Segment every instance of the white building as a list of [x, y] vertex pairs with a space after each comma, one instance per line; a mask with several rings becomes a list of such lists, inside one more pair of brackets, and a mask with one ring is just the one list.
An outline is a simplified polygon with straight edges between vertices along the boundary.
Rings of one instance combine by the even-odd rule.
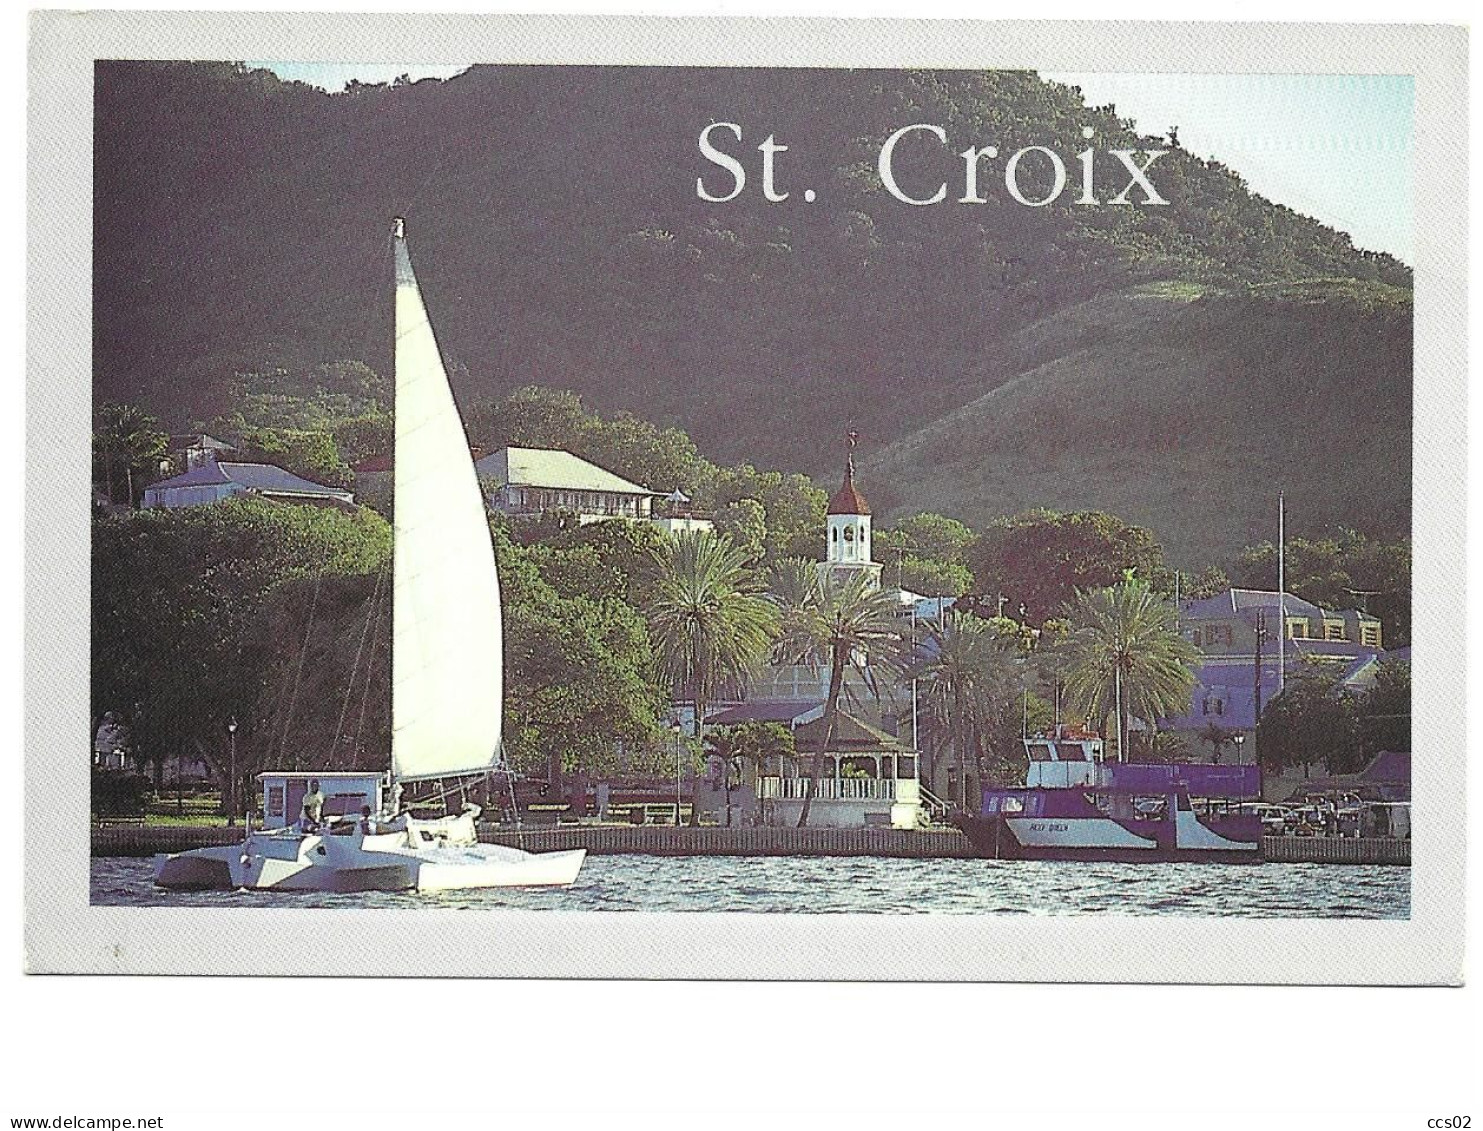
[[[581, 524], [616, 519], [651, 522], [668, 531], [711, 529], [709, 520], [693, 516], [688, 512], [657, 516], [652, 503], [661, 494], [563, 450], [507, 447], [477, 461], [475, 467], [481, 483], [485, 484], [490, 508], [511, 517], [535, 517], [556, 512], [574, 514]], [[678, 491], [666, 498], [685, 497]]]

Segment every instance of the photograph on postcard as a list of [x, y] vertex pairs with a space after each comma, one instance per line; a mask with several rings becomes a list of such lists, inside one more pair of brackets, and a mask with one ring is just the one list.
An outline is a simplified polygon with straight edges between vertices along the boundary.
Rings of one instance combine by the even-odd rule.
[[1407, 919], [1411, 915], [1412, 79], [1408, 76], [98, 60], [94, 73], [90, 900], [94, 905]]

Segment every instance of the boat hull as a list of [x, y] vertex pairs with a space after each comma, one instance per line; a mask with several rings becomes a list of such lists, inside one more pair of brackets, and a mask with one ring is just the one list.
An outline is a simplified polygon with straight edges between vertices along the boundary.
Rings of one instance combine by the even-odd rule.
[[231, 858], [241, 854], [240, 845], [199, 849], [175, 854], [155, 854], [155, 885], [172, 890], [224, 890], [233, 887], [231, 875]]
[[415, 888], [421, 892], [429, 892], [480, 888], [542, 886], [565, 886], [574, 883], [586, 857], [586, 850], [536, 854], [507, 849], [499, 853], [488, 851], [499, 846], [478, 845], [459, 849], [430, 850], [420, 854], [416, 867]]
[[366, 836], [301, 835], [284, 832], [251, 835], [242, 845], [199, 849], [155, 857], [155, 884], [171, 890], [261, 890], [325, 892], [408, 891], [430, 892], [503, 887], [562, 886], [574, 883], [587, 854], [585, 850], [551, 853], [529, 853], [516, 849], [484, 844], [412, 843], [404, 832]]
[[1044, 828], [1033, 831], [1028, 820], [995, 814], [981, 816], [959, 815], [953, 819], [980, 857], [1010, 860], [1071, 861], [1102, 863], [1261, 863], [1260, 843], [1211, 838], [1212, 843], [1202, 845], [1178, 844], [1178, 835], [1157, 835], [1164, 830], [1149, 830], [1152, 835], [1142, 836], [1127, 831], [1115, 822], [1075, 821], [1038, 821]]

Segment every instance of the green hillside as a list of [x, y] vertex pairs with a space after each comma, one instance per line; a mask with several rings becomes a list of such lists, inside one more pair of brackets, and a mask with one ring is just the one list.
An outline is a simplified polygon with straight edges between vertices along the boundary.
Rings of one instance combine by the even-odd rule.
[[861, 476], [872, 485], [872, 503], [887, 515], [937, 509], [974, 524], [1034, 507], [1106, 510], [1155, 531], [1173, 560], [1191, 567], [1230, 560], [1236, 547], [1274, 537], [1276, 492], [1284, 488], [1295, 529], [1316, 530], [1358, 521], [1373, 529], [1405, 531], [1409, 526], [1411, 418], [1410, 293], [1334, 282], [1224, 293], [1185, 284], [1154, 284], [1105, 295], [1056, 314], [1011, 336], [1000, 353], [1007, 378], [996, 388], [863, 459]]
[[[97, 400], [137, 403], [179, 430], [318, 387], [328, 400], [363, 406], [384, 395], [391, 358], [388, 217], [405, 212], [421, 280], [462, 403], [487, 403], [529, 384], [576, 391], [591, 408], [685, 429], [708, 459], [836, 478], [841, 433], [858, 429], [869, 495], [884, 508], [978, 518], [1028, 505], [1108, 508], [1148, 525], [1191, 565], [1268, 533], [1258, 501], [1286, 485], [1304, 527], [1341, 522], [1389, 537], [1409, 531], [1410, 269], [1354, 247], [1346, 235], [1249, 192], [1237, 171], [1200, 158], [1035, 73], [479, 66], [451, 80], [371, 86], [330, 94], [228, 63], [99, 63], [95, 96], [94, 375]], [[951, 145], [917, 135], [898, 150], [902, 175], [917, 192], [961, 173], [961, 145], [1048, 146], [1074, 164], [1091, 128], [1102, 183], [1121, 184], [1110, 148], [1167, 149], [1153, 177], [1170, 203], [1161, 207], [1079, 207], [1072, 191], [1043, 209], [1011, 203], [1001, 183], [984, 204], [915, 208], [888, 197], [875, 174], [875, 156], [887, 135], [913, 121], [940, 124]], [[698, 200], [698, 132], [716, 120], [740, 123], [752, 187], [729, 204]], [[789, 147], [779, 166], [787, 202], [763, 201], [756, 145], [770, 134]]]

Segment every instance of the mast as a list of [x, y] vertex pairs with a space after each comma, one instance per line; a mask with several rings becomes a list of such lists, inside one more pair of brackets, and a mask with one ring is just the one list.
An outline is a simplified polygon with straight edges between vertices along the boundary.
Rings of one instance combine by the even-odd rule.
[[1279, 492], [1278, 586], [1279, 594], [1278, 670], [1279, 678], [1278, 693], [1281, 694], [1285, 687], [1285, 661], [1287, 630], [1285, 595], [1285, 500], [1283, 492]]

